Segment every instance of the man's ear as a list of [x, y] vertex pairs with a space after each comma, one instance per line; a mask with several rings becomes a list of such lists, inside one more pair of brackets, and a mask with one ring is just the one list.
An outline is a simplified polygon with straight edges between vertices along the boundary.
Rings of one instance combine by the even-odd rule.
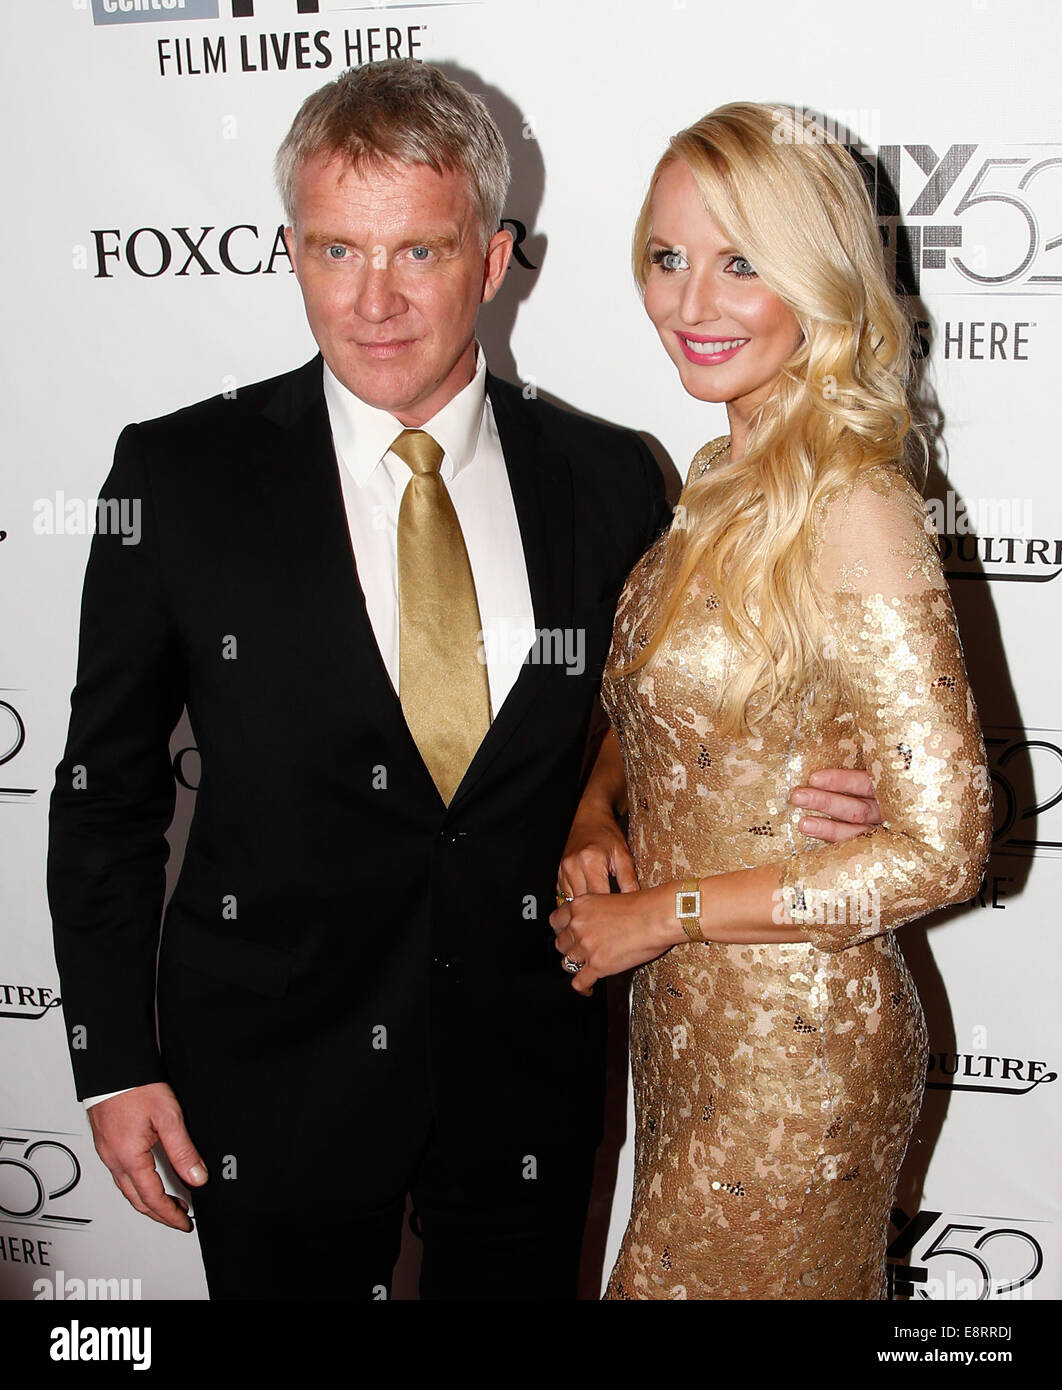
[[514, 239], [511, 232], [500, 228], [490, 240], [485, 255], [484, 280], [481, 298], [482, 303], [489, 302], [497, 293], [503, 281], [510, 262], [514, 245]]

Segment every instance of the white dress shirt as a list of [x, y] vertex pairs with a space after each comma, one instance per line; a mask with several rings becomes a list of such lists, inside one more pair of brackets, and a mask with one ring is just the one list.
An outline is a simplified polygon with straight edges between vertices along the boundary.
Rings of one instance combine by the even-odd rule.
[[[495, 718], [510, 690], [535, 639], [534, 617], [519, 527], [499, 437], [485, 386], [486, 360], [477, 344], [477, 365], [472, 381], [422, 426], [445, 451], [440, 470], [461, 526], [478, 599], [492, 712]], [[399, 684], [397, 525], [402, 496], [413, 473], [389, 448], [405, 427], [387, 412], [364, 403], [340, 383], [325, 364], [324, 391], [336, 451], [351, 542], [371, 626], [385, 667], [397, 692]]]
[[[478, 599], [493, 718], [507, 697], [537, 636], [520, 532], [502, 450], [485, 385], [485, 356], [477, 343], [477, 365], [472, 381], [423, 426], [444, 450], [441, 469], [462, 529]], [[412, 472], [389, 448], [405, 427], [387, 412], [367, 404], [351, 393], [324, 365], [324, 391], [337, 459], [353, 555], [377, 646], [393, 686], [399, 687], [397, 523], [402, 496]], [[85, 1108], [124, 1092], [120, 1090], [84, 1099]]]

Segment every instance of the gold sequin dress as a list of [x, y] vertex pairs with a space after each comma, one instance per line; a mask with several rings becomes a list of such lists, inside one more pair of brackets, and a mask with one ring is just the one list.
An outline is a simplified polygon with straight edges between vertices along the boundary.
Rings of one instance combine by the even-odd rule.
[[[991, 833], [989, 782], [980, 727], [967, 681], [954, 615], [921, 497], [894, 470], [877, 468], [825, 507], [819, 518], [818, 583], [847, 673], [843, 697], [804, 697], [782, 706], [744, 740], [715, 732], [712, 702], [735, 654], [719, 620], [719, 599], [694, 579], [678, 626], [648, 666], [626, 676], [616, 673], [646, 641], [661, 569], [662, 539], [635, 568], [620, 599], [602, 697], [622, 746], [630, 806], [629, 840], [642, 887], [777, 863], [780, 897], [811, 942], [775, 945], [683, 944], [637, 970], [633, 983], [631, 1041], [636, 1117], [633, 1211], [605, 1296], [609, 1299], [877, 1299], [885, 1296], [885, 1237], [895, 1184], [921, 1104], [927, 1059], [925, 1018], [893, 928], [947, 903], [971, 898], [980, 884]], [[864, 767], [874, 780], [886, 823], [867, 836], [833, 846], [803, 837], [787, 798], [815, 769]], [[719, 440], [692, 463], [695, 477]]]

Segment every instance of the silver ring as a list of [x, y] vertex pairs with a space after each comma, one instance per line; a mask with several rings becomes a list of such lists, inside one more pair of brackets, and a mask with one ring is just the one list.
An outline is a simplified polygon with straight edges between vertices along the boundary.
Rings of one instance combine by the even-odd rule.
[[562, 961], [563, 968], [570, 974], [575, 975], [584, 968], [585, 962], [572, 960], [568, 954], [565, 954]]

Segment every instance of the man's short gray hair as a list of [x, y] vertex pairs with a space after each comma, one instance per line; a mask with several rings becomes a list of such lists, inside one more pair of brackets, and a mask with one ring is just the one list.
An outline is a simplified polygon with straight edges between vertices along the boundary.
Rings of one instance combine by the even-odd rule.
[[510, 163], [500, 132], [483, 102], [432, 66], [404, 58], [371, 63], [349, 70], [305, 99], [274, 161], [276, 180], [289, 224], [295, 225], [295, 190], [298, 171], [305, 162], [321, 155], [343, 158], [356, 169], [392, 161], [429, 166], [437, 172], [463, 172], [468, 178], [484, 250], [499, 226], [510, 181]]

